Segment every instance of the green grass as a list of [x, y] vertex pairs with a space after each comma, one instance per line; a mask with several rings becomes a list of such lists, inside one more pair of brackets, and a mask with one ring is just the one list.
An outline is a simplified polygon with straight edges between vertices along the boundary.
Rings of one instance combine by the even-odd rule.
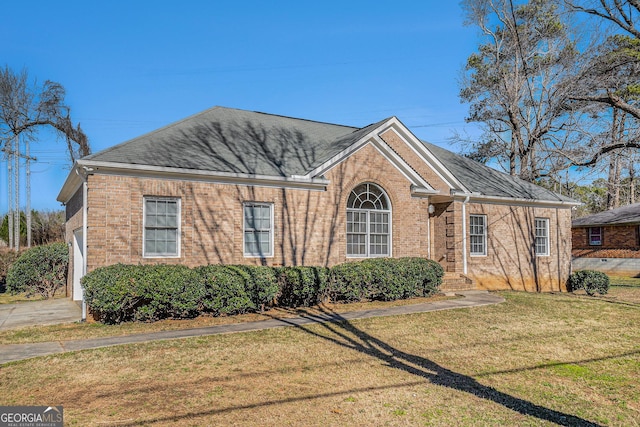
[[4, 292], [0, 294], [0, 304], [8, 304], [26, 302], [41, 300], [43, 298], [39, 296], [27, 297], [25, 293], [13, 294], [8, 293], [10, 292]]
[[516, 425], [521, 426], [584, 425], [640, 426], [640, 311], [636, 305], [568, 294], [541, 294], [504, 292], [505, 303], [493, 306], [370, 319], [334, 324], [297, 327], [122, 346], [56, 355], [1, 366], [0, 394], [3, 404], [64, 404], [66, 425], [175, 426], [229, 425], [382, 426]]
[[629, 286], [640, 287], [640, 277], [629, 277], [613, 276], [609, 276], [610, 280], [610, 284], [613, 286]]

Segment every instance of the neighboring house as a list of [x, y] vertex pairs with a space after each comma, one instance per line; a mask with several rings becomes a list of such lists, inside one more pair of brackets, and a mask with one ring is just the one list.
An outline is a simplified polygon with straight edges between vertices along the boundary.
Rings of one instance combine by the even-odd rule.
[[640, 275], [640, 202], [619, 208], [575, 219], [572, 224], [572, 264], [574, 270], [592, 269], [612, 274], [631, 276]]
[[76, 161], [57, 199], [66, 205], [67, 238], [72, 247], [72, 291], [75, 300], [83, 297], [79, 279], [86, 271], [116, 263], [177, 263], [192, 266], [214, 263], [327, 266], [370, 257], [423, 257], [439, 261], [447, 273], [447, 279], [487, 289], [563, 290], [570, 270], [571, 209], [577, 202], [420, 140], [394, 116], [362, 128], [356, 128], [248, 111], [217, 107]]

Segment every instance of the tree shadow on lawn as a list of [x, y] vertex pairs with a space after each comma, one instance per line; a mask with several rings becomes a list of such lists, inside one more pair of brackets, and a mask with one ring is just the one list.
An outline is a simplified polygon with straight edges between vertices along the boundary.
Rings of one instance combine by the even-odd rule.
[[[554, 423], [563, 426], [579, 426], [600, 427], [600, 425], [576, 416], [544, 407], [510, 395], [480, 383], [472, 377], [452, 371], [428, 359], [401, 351], [359, 329], [339, 314], [326, 309], [323, 314], [312, 314], [303, 316], [315, 321], [311, 325], [321, 324], [331, 336], [314, 331], [308, 326], [298, 324], [292, 319], [272, 317], [289, 324], [315, 337], [323, 339], [350, 350], [357, 351], [385, 362], [388, 367], [401, 370], [420, 378], [419, 381], [401, 385], [373, 387], [362, 390], [349, 390], [348, 393], [371, 390], [392, 388], [424, 384], [423, 379], [433, 384], [468, 393], [472, 395], [501, 405], [518, 413]], [[345, 393], [341, 391], [322, 394], [318, 394], [245, 405], [153, 419], [141, 420], [129, 425], [150, 424], [178, 420], [186, 418], [209, 416], [236, 410], [250, 409], [267, 406], [339, 395]]]
[[[360, 352], [386, 362], [387, 366], [407, 372], [415, 376], [424, 378], [433, 384], [468, 393], [477, 397], [491, 401], [524, 415], [555, 423], [562, 426], [600, 426], [600, 425], [576, 416], [540, 406], [533, 403], [510, 395], [480, 383], [472, 377], [455, 372], [440, 365], [428, 359], [401, 351], [357, 328], [346, 319], [334, 312], [325, 313], [332, 318], [335, 323], [327, 323], [323, 320], [324, 316], [307, 316], [317, 318], [324, 328], [336, 337], [327, 336], [311, 330], [305, 326], [290, 323], [305, 332], [343, 347]], [[285, 318], [279, 320], [289, 323]]]

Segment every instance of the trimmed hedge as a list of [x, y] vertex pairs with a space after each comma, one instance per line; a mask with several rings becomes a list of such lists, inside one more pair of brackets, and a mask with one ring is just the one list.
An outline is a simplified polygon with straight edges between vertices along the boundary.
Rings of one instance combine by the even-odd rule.
[[275, 274], [271, 268], [259, 266], [240, 266], [210, 265], [196, 268], [197, 272], [204, 278], [206, 293], [203, 303], [206, 311], [215, 315], [224, 315], [239, 314], [263, 309], [265, 305], [273, 301], [278, 290]]
[[570, 292], [573, 292], [577, 290], [584, 289], [589, 296], [593, 296], [596, 293], [603, 295], [608, 293], [610, 282], [609, 278], [605, 273], [592, 270], [581, 270], [583, 271], [578, 271], [571, 274], [567, 283], [567, 287]]
[[279, 292], [277, 300], [278, 305], [286, 307], [311, 306], [321, 302], [322, 300], [326, 299], [329, 274], [330, 270], [324, 267], [290, 266], [292, 267], [281, 267], [276, 269], [276, 273], [278, 278]]
[[52, 244], [33, 247], [23, 252], [8, 269], [6, 279], [6, 289], [13, 294], [25, 292], [28, 297], [38, 294], [47, 299], [53, 297], [58, 289], [66, 285], [69, 257], [68, 248], [65, 243], [54, 243]]
[[329, 293], [331, 300], [336, 301], [352, 302], [366, 300], [378, 300], [387, 301], [422, 296], [429, 296], [436, 292], [441, 283], [444, 272], [441, 266], [437, 262], [421, 258], [390, 258], [379, 258], [341, 264], [334, 266], [331, 270]]
[[342, 264], [331, 268], [298, 266], [282, 267], [226, 265], [209, 265], [192, 269], [178, 265], [114, 265], [97, 269], [84, 276], [81, 282], [84, 289], [86, 301], [98, 320], [107, 323], [117, 323], [130, 320], [151, 321], [166, 318], [187, 318], [206, 313], [216, 316], [237, 314], [262, 310], [267, 306], [275, 304], [288, 307], [311, 306], [329, 298], [338, 302], [373, 300], [387, 301], [418, 296], [427, 296], [436, 292], [444, 272], [437, 262], [418, 258], [380, 258]]
[[188, 267], [176, 265], [131, 265], [118, 264], [94, 270], [83, 277], [81, 281], [84, 291], [85, 300], [95, 314], [97, 318], [105, 323], [118, 323], [131, 320], [148, 321], [171, 317], [180, 318], [196, 317], [202, 310], [202, 302], [205, 295], [205, 288], [202, 276]]

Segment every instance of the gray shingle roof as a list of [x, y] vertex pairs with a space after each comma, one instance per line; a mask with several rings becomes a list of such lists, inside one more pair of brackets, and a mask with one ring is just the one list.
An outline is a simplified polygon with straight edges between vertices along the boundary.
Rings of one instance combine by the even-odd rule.
[[[389, 119], [359, 128], [221, 107], [215, 107], [175, 123], [84, 158], [92, 161], [130, 164], [243, 174], [289, 177], [295, 175], [305, 175], [343, 151]], [[550, 201], [569, 202], [573, 200], [508, 175], [429, 143], [423, 143], [469, 191], [487, 196]]]
[[640, 203], [636, 203], [618, 208], [578, 218], [572, 221], [572, 227], [578, 227], [612, 225], [635, 224], [640, 224]]
[[469, 191], [487, 196], [566, 202], [575, 202], [575, 200], [505, 173], [496, 170], [468, 158], [451, 152], [445, 149], [429, 143], [423, 142], [427, 147], [444, 165]]
[[276, 176], [303, 175], [334, 155], [353, 139], [351, 135], [359, 128], [317, 122], [255, 112], [218, 107], [210, 109], [150, 133], [133, 139], [84, 158], [87, 160], [224, 172]]

